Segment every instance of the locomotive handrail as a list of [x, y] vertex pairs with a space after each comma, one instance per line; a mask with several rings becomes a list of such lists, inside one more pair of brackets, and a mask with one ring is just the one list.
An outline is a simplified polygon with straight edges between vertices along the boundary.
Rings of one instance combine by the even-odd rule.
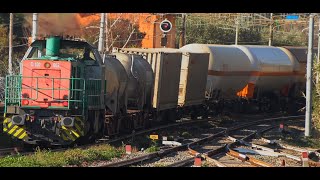
[[[10, 75], [6, 77], [5, 111], [6, 113], [6, 107], [9, 105], [16, 105], [21, 106], [21, 101], [25, 99], [34, 101], [38, 99], [41, 90], [51, 90], [51, 94], [52, 102], [63, 102], [67, 101], [69, 106], [65, 108], [70, 109], [70, 102], [82, 104], [82, 109], [84, 114], [85, 105], [87, 102], [89, 106], [99, 106], [101, 103], [101, 79], [97, 79], [89, 78], [91, 79], [77, 78], [61, 78], [46, 76], [28, 76], [14, 75]], [[54, 85], [56, 79], [61, 80], [66, 80], [70, 82], [70, 88], [63, 88], [59, 87], [55, 88]], [[39, 79], [50, 79], [52, 82], [52, 88], [45, 88], [39, 87]], [[64, 90], [68, 90], [68, 98], [66, 99], [55, 98], [54, 94], [57, 89], [59, 91]], [[22, 89], [30, 89], [36, 91], [35, 97], [22, 97]], [[35, 87], [31, 86], [29, 87], [22, 84], [22, 79], [27, 78], [36, 79]], [[75, 86], [75, 81], [79, 81], [80, 83], [77, 88]], [[28, 108], [30, 106], [23, 106], [24, 108]]]
[[[84, 106], [85, 100], [85, 96], [86, 88], [85, 79], [81, 78], [61, 78], [46, 76], [28, 76], [14, 75], [10, 75], [6, 77], [5, 98], [5, 112], [7, 106], [13, 104], [17, 104], [15, 105], [21, 106], [21, 100], [37, 100], [39, 96], [39, 90], [52, 90], [51, 98], [55, 101], [53, 102], [62, 102], [67, 101], [68, 103], [68, 110], [70, 107], [70, 102], [75, 102], [82, 103], [83, 108]], [[59, 88], [61, 87], [56, 88], [54, 87], [54, 83], [56, 79], [61, 80], [68, 80], [72, 86], [71, 88]], [[54, 96], [54, 91], [56, 90], [67, 90], [69, 91], [68, 95], [68, 99], [55, 99]], [[21, 93], [23, 88], [24, 89], [28, 89], [35, 90], [36, 92], [36, 97], [28, 98], [24, 97], [23, 98]], [[51, 79], [52, 83], [52, 88], [39, 88], [39, 79], [42, 79]], [[24, 79], [25, 78], [36, 79], [36, 83], [35, 87], [27, 87], [22, 85], [22, 79]], [[75, 80], [76, 81], [83, 82], [83, 85], [81, 89], [74, 89], [73, 85]], [[74, 92], [75, 91], [80, 92], [79, 97], [75, 99], [71, 99], [70, 92]]]
[[101, 87], [102, 89], [101, 79], [95, 79], [91, 78], [87, 80], [86, 89], [87, 98], [88, 102], [88, 106], [97, 106], [101, 105]]

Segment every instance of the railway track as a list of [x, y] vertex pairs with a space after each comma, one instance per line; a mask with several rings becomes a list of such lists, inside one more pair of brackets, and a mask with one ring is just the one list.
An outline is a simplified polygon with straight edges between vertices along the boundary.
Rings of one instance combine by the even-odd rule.
[[[205, 145], [201, 144], [202, 145], [190, 146], [188, 148], [188, 152], [193, 156], [184, 161], [174, 163], [169, 165], [169, 167], [176, 167], [192, 165], [195, 157], [201, 158], [202, 159], [213, 164], [209, 166], [226, 167], [254, 167], [259, 166], [270, 167], [271, 165], [253, 158], [249, 158], [245, 155], [235, 151], [230, 148], [240, 142], [234, 140], [234, 137], [230, 142], [230, 136], [228, 137], [220, 137], [209, 142], [206, 142]], [[274, 126], [270, 127], [264, 128], [258, 130], [252, 129], [250, 130], [255, 132], [243, 136], [241, 140], [248, 139], [254, 137], [256, 134], [265, 132], [273, 128]], [[218, 140], [221, 143], [217, 143]], [[239, 129], [241, 131], [244, 129]]]
[[[315, 149], [307, 148], [301, 148], [292, 146], [285, 144], [281, 141], [281, 137], [282, 138], [289, 135], [294, 136], [298, 133], [293, 130], [304, 125], [304, 121], [298, 121], [287, 124], [287, 129], [283, 132], [276, 128], [275, 128], [262, 135], [256, 139], [254, 139], [250, 142], [241, 142], [242, 148], [247, 149], [254, 152], [252, 156], [276, 165], [277, 166], [292, 166], [296, 167], [296, 166], [300, 167], [303, 163], [302, 162], [302, 153], [307, 151], [309, 155], [307, 159], [308, 163], [310, 167], [320, 167], [319, 158], [320, 160], [320, 155], [319, 150]], [[271, 139], [265, 137], [278, 137], [279, 140]], [[298, 127], [297, 124], [301, 124]]]
[[19, 152], [22, 150], [20, 148], [16, 147], [14, 148], [4, 148], [0, 149], [0, 156], [12, 155], [19, 154]]
[[[123, 135], [117, 138], [111, 139], [106, 138], [97, 140], [97, 142], [79, 146], [74, 147], [77, 148], [85, 149], [95, 145], [108, 144], [113, 144], [119, 142], [121, 142], [127, 139], [129, 139], [133, 137], [141, 136], [141, 135], [157, 131], [162, 130], [189, 125], [206, 122], [214, 122], [218, 120], [218, 118], [214, 117], [215, 118], [211, 117], [207, 119], [197, 120], [191, 120], [187, 118], [182, 118], [184, 119], [179, 120], [175, 123], [171, 124], [158, 126], [153, 128], [151, 128], [144, 130], [137, 131], [131, 134]], [[8, 155], [30, 155], [34, 153], [34, 152], [29, 149], [25, 150], [23, 147], [14, 147], [10, 148], [6, 148], [0, 149], [0, 157], [2, 157]], [[239, 116], [241, 115], [237, 115], [238, 121], [253, 121], [255, 118], [260, 117], [266, 116], [266, 114], [260, 114], [256, 115], [252, 115], [254, 116], [247, 115]], [[69, 149], [71, 148], [51, 148], [50, 151], [55, 152], [61, 152]]]
[[[259, 145], [257, 145], [246, 141], [258, 135], [260, 136], [264, 133], [276, 128], [278, 126], [271, 126], [266, 128], [255, 131], [248, 135], [246, 135], [240, 139], [237, 139], [231, 136], [227, 138], [233, 142], [229, 143], [224, 146], [221, 146], [210, 151], [204, 152], [189, 147], [189, 153], [193, 155], [193, 157], [181, 162], [177, 162], [168, 166], [175, 167], [184, 166], [188, 164], [192, 164], [194, 160], [194, 157], [199, 156], [201, 153], [201, 158], [205, 160], [205, 162], [210, 162], [208, 166], [229, 167], [239, 167], [243, 166], [247, 167], [256, 166], [268, 167], [279, 166], [287, 166], [286, 161], [289, 166], [301, 166], [302, 163], [300, 157], [273, 149]], [[257, 157], [249, 154], [253, 152], [253, 154], [258, 152], [262, 155]], [[235, 149], [240, 150], [241, 147], [243, 153], [236, 152], [233, 147], [238, 147]], [[237, 161], [236, 162], [234, 158], [241, 160], [242, 162]], [[290, 122], [291, 125], [296, 122]], [[309, 159], [309, 164], [311, 162]], [[278, 160], [280, 157], [280, 161]]]
[[[244, 140], [252, 138], [258, 134], [260, 135], [264, 132], [260, 130], [250, 130], [246, 129], [245, 134], [250, 132], [252, 132], [239, 140], [239, 137], [235, 138], [231, 136], [224, 138], [229, 140], [229, 146], [225, 145], [210, 151], [204, 152], [200, 152], [196, 151], [192, 153], [194, 146], [209, 142], [211, 138], [225, 136], [233, 133], [238, 130], [252, 126], [259, 126], [259, 123], [267, 122], [272, 123], [272, 121], [281, 121], [290, 120], [290, 118], [298, 118], [303, 116], [293, 116], [291, 117], [284, 117], [272, 118], [251, 122], [253, 120], [245, 120], [248, 122], [237, 125], [239, 126], [226, 129], [209, 136], [181, 146], [166, 149], [145, 155], [139, 156], [137, 153], [136, 157], [114, 163], [102, 165], [102, 167], [107, 167], [114, 166], [118, 167], [123, 166], [130, 166], [155, 159], [161, 160], [167, 157], [167, 161], [171, 158], [171, 163], [167, 165], [161, 165], [164, 166], [173, 167], [188, 166], [192, 166], [195, 157], [199, 157], [205, 160], [206, 165], [220, 167], [253, 167], [257, 166], [272, 167], [273, 165], [250, 155], [245, 155], [231, 149], [234, 143], [238, 145], [247, 146], [252, 149], [254, 148], [265, 151], [270, 151], [270, 148], [261, 146]], [[78, 147], [84, 149], [90, 146], [95, 145], [108, 143], [109, 144], [115, 143], [132, 137], [164, 129], [173, 128], [178, 126], [189, 125], [205, 122], [213, 121], [216, 119], [207, 119], [205, 120], [194, 120], [196, 121], [187, 120], [173, 124], [165, 125], [158, 127], [136, 132], [135, 134], [126, 135], [115, 139], [109, 140], [104, 139], [97, 143]], [[0, 156], [20, 154], [18, 155], [26, 155], [34, 153], [32, 152], [23, 152], [23, 150], [19, 148], [7, 148], [5, 149], [0, 149]], [[274, 154], [277, 153], [282, 157], [286, 157], [295, 161], [300, 161], [299, 157], [282, 152], [280, 153], [275, 150], [271, 150]], [[319, 163], [310, 161], [310, 166], [319, 166]], [[62, 149], [54, 149], [50, 151], [63, 151], [69, 148], [64, 148]], [[266, 131], [276, 127], [277, 126], [273, 126], [266, 128]], [[178, 154], [175, 156], [169, 156], [174, 153]], [[265, 142], [269, 140], [264, 138]]]
[[[80, 148], [84, 149], [94, 145], [107, 144], [109, 144], [124, 140], [132, 137], [140, 135], [159, 130], [168, 128], [172, 128], [177, 126], [181, 126], [191, 124], [201, 123], [204, 122], [212, 121], [215, 119], [206, 119], [202, 120], [190, 120], [174, 123], [175, 124], [164, 125], [157, 127], [144, 130], [138, 131], [133, 134], [125, 135], [118, 138], [112, 139], [99, 139], [96, 143], [83, 145], [79, 146], [76, 146], [76, 148]], [[12, 155], [16, 154], [23, 155], [29, 155], [35, 153], [33, 152], [27, 152], [21, 147], [15, 147], [11, 148], [6, 148], [0, 149], [0, 158], [9, 154]], [[69, 149], [71, 148], [57, 148], [55, 149], [51, 149], [52, 152], [57, 152], [64, 151]]]
[[[320, 158], [320, 154], [318, 149], [305, 149], [292, 146], [281, 143], [276, 140], [270, 140], [263, 137], [259, 139], [267, 143], [265, 146], [259, 145], [259, 149], [264, 150], [262, 151], [270, 152], [270, 155], [275, 157], [282, 158], [281, 161], [282, 159], [283, 164], [292, 164], [292, 161], [299, 162], [299, 164], [302, 164], [302, 160], [301, 158], [303, 153], [307, 152], [308, 154], [308, 163], [309, 167], [320, 167], [320, 163], [318, 162]], [[315, 158], [317, 161], [311, 160]], [[270, 148], [271, 145], [274, 148]]]
[[[113, 163], [106, 164], [101, 166], [106, 167], [111, 167], [130, 166], [139, 163], [152, 160], [152, 159], [157, 158], [162, 158], [169, 154], [171, 154], [180, 151], [185, 151], [189, 149], [192, 150], [189, 148], [204, 143], [205, 143], [210, 141], [218, 137], [220, 137], [232, 132], [238, 130], [242, 128], [248, 127], [268, 122], [281, 121], [289, 120], [290, 118], [293, 119], [300, 118], [304, 116], [287, 116], [289, 117], [284, 117], [270, 118], [256, 121], [252, 122], [244, 123], [235, 127], [232, 127], [214, 134], [212, 134], [204, 138], [197, 140], [193, 142], [181, 145], [176, 147], [170, 148], [156, 152], [141, 156], [126, 160]], [[187, 160], [183, 160], [185, 164]], [[223, 148], [221, 147], [220, 151]], [[194, 157], [191, 158], [194, 159]]]

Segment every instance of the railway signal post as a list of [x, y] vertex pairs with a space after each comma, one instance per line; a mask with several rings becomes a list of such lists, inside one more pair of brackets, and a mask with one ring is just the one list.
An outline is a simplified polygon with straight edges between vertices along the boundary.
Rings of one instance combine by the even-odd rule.
[[98, 47], [98, 51], [102, 54], [103, 54], [104, 49], [105, 31], [104, 33], [105, 27], [105, 13], [101, 13], [100, 26], [99, 41]]
[[[318, 40], [317, 55], [317, 63], [319, 63], [320, 61], [320, 17], [318, 13], [318, 24], [319, 22], [318, 26], [319, 30], [318, 28]], [[318, 85], [319, 81], [319, 72], [317, 72], [316, 78], [316, 82]]]
[[12, 35], [13, 37], [13, 13], [10, 13], [10, 18], [9, 33], [9, 60], [8, 58], [9, 62], [9, 66], [8, 71], [11, 76], [13, 74], [12, 67], [12, 48], [13, 40]]
[[165, 47], [167, 43], [167, 34], [172, 28], [172, 23], [168, 20], [167, 19], [163, 20], [160, 24], [160, 29], [163, 33], [163, 37], [161, 39], [161, 46], [164, 46]]
[[307, 69], [306, 88], [306, 106], [305, 125], [305, 136], [307, 137], [311, 135], [311, 127], [312, 109], [312, 95], [311, 97], [312, 89], [312, 66], [313, 62], [312, 58], [313, 52], [313, 44], [314, 24], [314, 14], [310, 14], [309, 23], [308, 46], [307, 65]]
[[38, 13], [33, 13], [33, 18], [32, 23], [33, 21], [32, 28], [32, 42], [35, 41], [38, 35]]

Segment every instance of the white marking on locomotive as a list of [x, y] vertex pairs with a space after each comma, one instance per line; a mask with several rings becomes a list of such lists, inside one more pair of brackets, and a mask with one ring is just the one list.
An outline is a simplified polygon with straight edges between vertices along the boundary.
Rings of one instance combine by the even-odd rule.
[[41, 67], [41, 63], [39, 62], [30, 62], [30, 66], [33, 67], [37, 67], [37, 68]]
[[53, 63], [53, 68], [60, 68], [60, 64], [58, 63]]

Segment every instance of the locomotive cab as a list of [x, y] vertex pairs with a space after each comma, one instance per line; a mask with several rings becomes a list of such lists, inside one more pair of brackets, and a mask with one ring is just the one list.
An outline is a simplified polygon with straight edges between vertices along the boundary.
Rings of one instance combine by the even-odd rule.
[[[37, 40], [32, 43], [20, 64], [20, 75], [11, 75], [6, 77], [5, 114], [5, 119], [3, 122], [3, 131], [14, 137], [22, 140], [30, 144], [34, 144], [45, 141], [54, 144], [69, 144], [92, 131], [98, 132], [92, 128], [101, 126], [103, 120], [104, 104], [105, 80], [100, 78], [104, 76], [104, 67], [99, 53], [96, 48], [84, 41], [64, 40], [56, 36], [50, 37], [45, 40]], [[91, 123], [88, 119], [92, 119]]]

